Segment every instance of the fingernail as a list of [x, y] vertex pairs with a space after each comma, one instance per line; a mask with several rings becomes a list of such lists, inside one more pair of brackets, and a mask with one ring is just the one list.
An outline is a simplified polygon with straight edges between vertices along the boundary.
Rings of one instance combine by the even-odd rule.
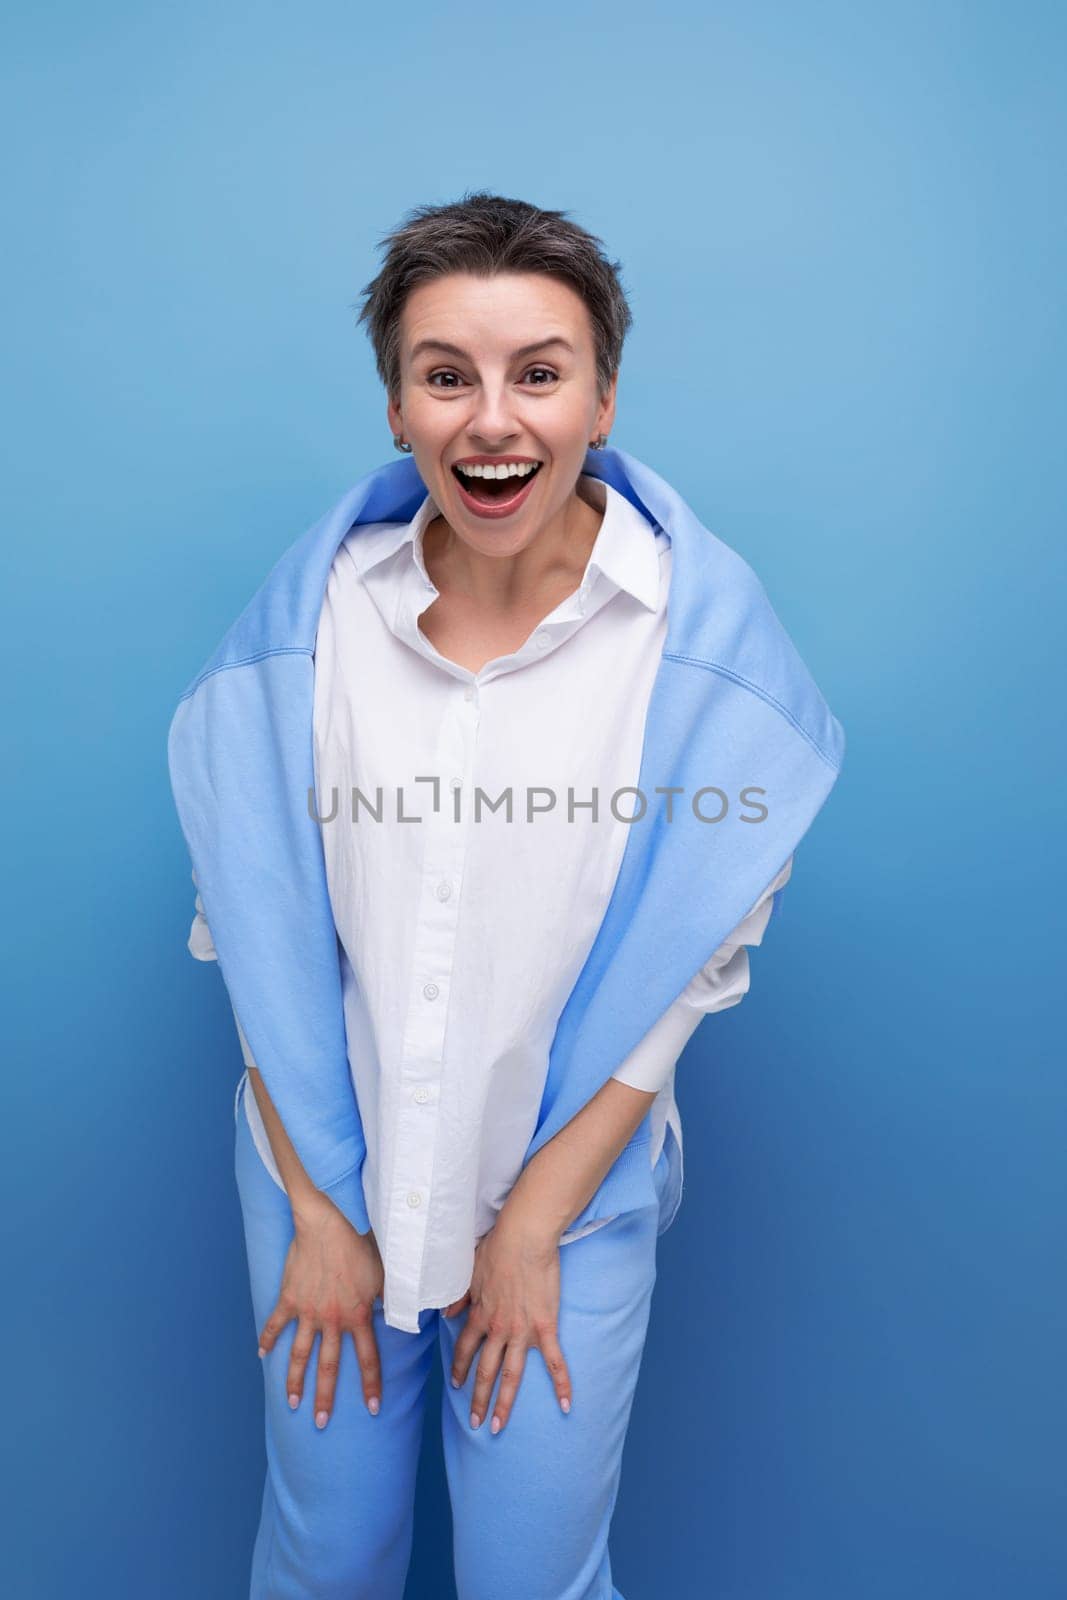
[[561, 1408], [565, 1413], [569, 1413], [571, 1406], [570, 1398], [564, 1397], [560, 1400]]
[[325, 1427], [328, 1420], [328, 1413], [324, 1410], [320, 1410], [316, 1415], [316, 1426], [321, 1429]]
[[298, 1394], [290, 1393], [288, 1397], [290, 1408], [295, 1410], [299, 1405], [300, 1398]]
[[502, 1425], [500, 1418], [494, 1415], [491, 1424], [491, 1431], [494, 1435], [499, 1432]]
[[265, 1349], [261, 1345], [258, 1349], [258, 1355], [260, 1359], [264, 1358], [266, 1353]]
[[473, 1410], [470, 1415], [470, 1421], [471, 1427], [476, 1429], [480, 1424], [480, 1418]]
[[454, 1388], [458, 1388], [461, 1386], [459, 1378], [453, 1373], [451, 1377], [451, 1383]]
[[368, 1408], [372, 1415], [378, 1415], [380, 1407], [379, 1397], [373, 1396], [367, 1402]]

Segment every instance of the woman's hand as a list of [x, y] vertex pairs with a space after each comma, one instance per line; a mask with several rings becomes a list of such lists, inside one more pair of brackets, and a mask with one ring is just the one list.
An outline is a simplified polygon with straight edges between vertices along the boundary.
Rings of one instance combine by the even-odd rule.
[[260, 1356], [270, 1351], [289, 1321], [299, 1319], [286, 1378], [290, 1407], [297, 1409], [303, 1394], [305, 1373], [316, 1335], [321, 1334], [316, 1380], [315, 1417], [317, 1427], [324, 1428], [332, 1412], [343, 1334], [350, 1331], [361, 1371], [364, 1400], [372, 1414], [378, 1415], [381, 1398], [381, 1366], [373, 1322], [374, 1300], [384, 1292], [384, 1266], [372, 1231], [362, 1236], [326, 1196], [320, 1201], [294, 1214], [294, 1236], [287, 1254], [278, 1300], [260, 1335]]
[[477, 1349], [482, 1346], [472, 1402], [471, 1425], [477, 1428], [486, 1414], [494, 1383], [503, 1362], [503, 1372], [490, 1430], [495, 1434], [506, 1424], [524, 1371], [527, 1349], [538, 1348], [551, 1375], [562, 1410], [571, 1410], [571, 1378], [557, 1338], [560, 1300], [559, 1241], [530, 1230], [522, 1219], [510, 1216], [505, 1205], [494, 1226], [476, 1245], [471, 1285], [465, 1296], [445, 1309], [444, 1316], [452, 1316], [469, 1303], [470, 1314], [456, 1342], [452, 1370], [453, 1386], [462, 1387]]

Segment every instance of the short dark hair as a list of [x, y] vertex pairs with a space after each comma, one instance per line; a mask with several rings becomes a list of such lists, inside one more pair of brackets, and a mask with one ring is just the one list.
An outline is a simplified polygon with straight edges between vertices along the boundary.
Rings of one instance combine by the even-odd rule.
[[487, 276], [503, 272], [539, 272], [567, 283], [585, 302], [593, 327], [598, 388], [603, 396], [619, 366], [625, 337], [633, 319], [619, 276], [621, 264], [605, 257], [601, 240], [570, 220], [564, 211], [543, 209], [529, 203], [482, 190], [466, 192], [459, 201], [414, 207], [378, 244], [388, 250], [380, 272], [361, 292], [365, 299], [356, 321], [366, 323], [379, 374], [391, 401], [400, 399], [400, 319], [406, 299], [417, 285], [457, 271]]

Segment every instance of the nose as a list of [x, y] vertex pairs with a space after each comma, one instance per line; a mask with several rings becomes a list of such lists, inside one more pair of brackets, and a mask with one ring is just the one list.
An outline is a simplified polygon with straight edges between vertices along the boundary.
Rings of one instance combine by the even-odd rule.
[[483, 383], [476, 392], [476, 398], [468, 420], [468, 431], [490, 449], [501, 447], [521, 432], [521, 424], [516, 414], [514, 399], [506, 382], [498, 383]]

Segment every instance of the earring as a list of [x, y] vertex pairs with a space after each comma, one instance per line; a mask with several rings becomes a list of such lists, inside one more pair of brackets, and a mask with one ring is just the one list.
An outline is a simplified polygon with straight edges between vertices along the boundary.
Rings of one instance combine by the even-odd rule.
[[401, 435], [398, 434], [393, 436], [394, 445], [397, 450], [408, 453], [412, 452], [412, 445], [403, 440]]
[[606, 447], [608, 437], [605, 433], [600, 433], [595, 440], [591, 441], [590, 448], [601, 450]]

